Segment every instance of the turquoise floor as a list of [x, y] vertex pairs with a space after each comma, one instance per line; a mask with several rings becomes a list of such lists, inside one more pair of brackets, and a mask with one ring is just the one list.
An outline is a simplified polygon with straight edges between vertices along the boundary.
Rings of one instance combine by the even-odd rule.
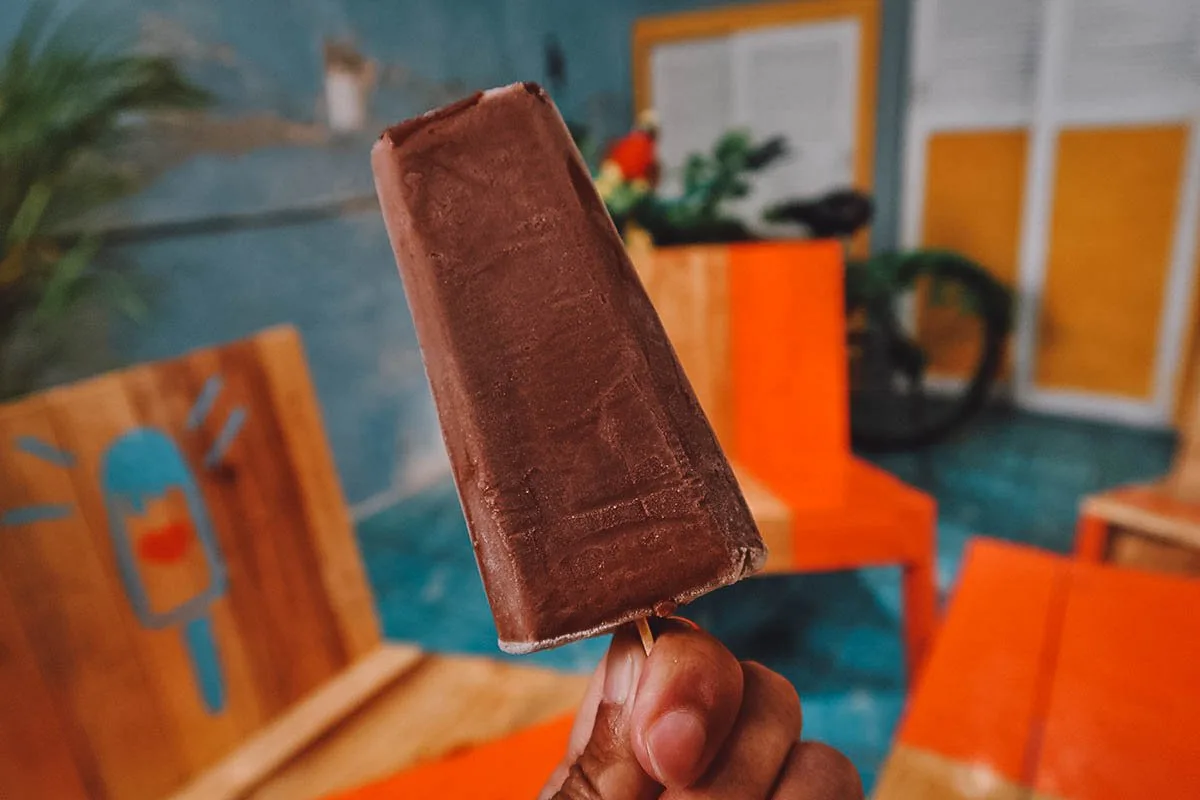
[[[904, 686], [899, 629], [899, 579], [896, 569], [876, 569], [853, 572], [754, 579], [703, 598], [686, 612], [724, 640], [740, 657], [757, 659], [791, 678], [805, 704], [805, 736], [826, 741], [845, 751], [860, 769], [865, 783], [872, 786], [904, 704]], [[944, 591], [953, 584], [967, 540], [980, 532], [1065, 553], [1070, 548], [1077, 501], [1083, 494], [1118, 483], [1152, 477], [1166, 470], [1173, 447], [1172, 436], [1046, 418], [996, 409], [955, 440], [919, 454], [892, 455], [877, 460], [883, 467], [933, 494], [939, 502], [939, 583]], [[496, 648], [494, 631], [453, 487], [446, 483], [360, 524], [360, 541], [388, 637], [417, 641], [429, 649], [504, 657]], [[602, 639], [522, 658], [522, 662], [589, 672], [606, 647]]]

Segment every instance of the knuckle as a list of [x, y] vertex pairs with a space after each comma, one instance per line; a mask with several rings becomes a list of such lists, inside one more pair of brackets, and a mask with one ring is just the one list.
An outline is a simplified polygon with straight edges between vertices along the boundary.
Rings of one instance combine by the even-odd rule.
[[[864, 796], [864, 790], [857, 770], [847, 757], [833, 747], [817, 742], [803, 742], [794, 749], [788, 765], [786, 786], [819, 786], [821, 800], [861, 800]], [[793, 795], [781, 791], [776, 800], [789, 800]]]
[[794, 729], [797, 737], [802, 723], [802, 712], [799, 696], [793, 685], [784, 677], [757, 662], [747, 661], [742, 664], [746, 697], [754, 696], [786, 725]]
[[552, 800], [603, 800], [596, 780], [586, 759], [581, 759], [571, 766], [560, 790], [553, 796]]

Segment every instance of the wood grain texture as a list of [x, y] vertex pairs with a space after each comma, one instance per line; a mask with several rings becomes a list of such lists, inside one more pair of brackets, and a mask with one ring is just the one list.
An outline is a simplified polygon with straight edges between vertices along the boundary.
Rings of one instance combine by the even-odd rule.
[[220, 763], [201, 774], [172, 796], [171, 800], [231, 800], [245, 796], [298, 756], [306, 748], [341, 724], [391, 683], [418, 665], [424, 657], [416, 647], [384, 646], [365, 657], [282, 714]]
[[265, 332], [255, 340], [271, 403], [281, 416], [284, 449], [297, 483], [308, 521], [325, 595], [333, 607], [344, 650], [351, 660], [373, 651], [380, 641], [380, 628], [361, 557], [355, 546], [352, 522], [334, 466], [333, 455], [328, 443], [300, 338], [293, 328], [281, 327]]
[[[37, 660], [36, 667], [61, 707], [64, 729], [89, 798], [157, 798], [183, 778], [185, 768], [178, 743], [154, 688], [154, 678], [142, 659], [119, 578], [112, 568], [106, 529], [92, 530], [87, 497], [80, 495], [71, 470], [22, 454], [12, 454], [17, 436], [30, 436], [56, 447], [80, 448], [67, 429], [61, 439], [54, 413], [57, 393], [22, 404], [27, 413], [4, 413], [1, 434], [5, 463], [0, 502], [7, 508], [50, 501], [69, 505], [69, 517], [3, 529], [0, 539], [0, 579], [8, 591]], [[105, 405], [113, 385], [109, 380], [94, 381], [85, 406], [101, 425], [108, 415], [122, 412]], [[74, 453], [82, 469], [91, 466], [86, 450]], [[26, 686], [4, 686], [4, 692], [27, 692]]]
[[1185, 126], [1066, 130], [1059, 136], [1059, 150], [1034, 378], [1038, 388], [1078, 390], [1141, 399], [1151, 397], [1158, 334], [1187, 135]]
[[1117, 529], [1110, 532], [1110, 537], [1107, 560], [1114, 565], [1135, 569], [1184, 576], [1200, 577], [1200, 549], [1189, 547], [1140, 534], [1131, 530]]
[[[1182, 500], [1200, 502], [1200, 403], [1195, 402], [1200, 390], [1200, 370], [1196, 369], [1195, 361], [1200, 360], [1200, 352], [1193, 341], [1189, 348], [1191, 355], [1181, 373], [1181, 384], [1186, 390], [1187, 405], [1179, 407], [1184, 421], [1179, 427], [1179, 441], [1170, 472], [1166, 480], [1168, 492]], [[1191, 312], [1194, 318], [1196, 313], [1194, 306]], [[1200, 272], [1200, 263], [1196, 268]]]
[[[6, 585], [0, 580], [0, 684], [5, 689], [0, 692], [0, 797], [26, 797], [81, 798], [86, 796], [85, 778], [71, 751], [72, 744], [80, 745], [80, 734], [68, 726], [73, 725], [68, 710], [61, 707], [49, 683], [40, 671], [38, 657], [22, 626], [22, 622]], [[91, 773], [94, 768], [89, 754], [85, 754], [86, 764], [82, 767]], [[4, 465], [6, 478], [12, 474], [0, 456], [0, 465]], [[0, 437], [7, 433], [0, 419]], [[6, 493], [0, 484], [0, 503]], [[14, 533], [0, 531], [0, 537]]]
[[[178, 629], [151, 631], [137, 627], [134, 632], [141, 640], [174, 723], [186, 759], [188, 775], [208, 767], [261, 725], [265, 718], [246, 650], [245, 636], [227, 592], [209, 605], [208, 614], [220, 645], [219, 654], [226, 690], [226, 705], [221, 714], [211, 714], [204, 707], [198, 692], [182, 690], [195, 684], [193, 670]], [[174, 363], [156, 367], [136, 368], [123, 373], [121, 385], [136, 424], [168, 433], [192, 464], [202, 464], [207, 445], [187, 427], [186, 419], [195, 399], [191, 387]], [[178, 565], [161, 565], [143, 572], [145, 582], [167, 586], [181, 602], [206, 590], [213, 575], [197, 547], [189, 549], [188, 558]], [[167, 514], [178, 520], [191, 512], [184, 503], [183, 508], [170, 509]], [[62, 410], [63, 416], [75, 419], [69, 405]], [[182, 596], [177, 594], [181, 585], [191, 590]], [[105, 522], [101, 517], [93, 527], [102, 528]], [[142, 521], [154, 515], [149, 509]], [[120, 426], [109, 433], [120, 433]]]
[[1142, 534], [1200, 550], [1200, 503], [1177, 499], [1160, 484], [1125, 486], [1085, 498], [1082, 507], [1083, 513], [1103, 519], [1111, 526], [1119, 526]]
[[417, 763], [436, 759], [463, 747], [487, 742], [575, 710], [581, 701], [589, 678], [485, 659], [433, 655], [396, 682], [248, 796], [258, 800], [310, 800], [388, 776]]
[[[195, 352], [170, 361], [134, 367], [0, 408], [0, 674], [8, 700], [0, 705], [0, 734], [23, 731], [21, 745], [0, 746], [0, 796], [75, 797], [133, 800], [162, 797], [230, 752], [261, 726], [372, 650], [380, 639], [369, 595], [297, 336], [289, 330], [273, 330], [256, 339]], [[158, 441], [159, 455], [126, 449], [126, 487], [109, 474], [113, 452]], [[20, 437], [34, 437], [51, 455], [30, 455]], [[20, 510], [55, 503], [67, 511], [46, 516]], [[30, 781], [48, 781], [46, 791], [24, 792]], [[194, 482], [199, 501], [189, 501], [185, 485]], [[17, 777], [11, 766], [25, 761], [31, 768]], [[215, 558], [202, 547], [207, 538], [215, 541]], [[38, 757], [19, 755], [39, 741]], [[163, 465], [163, 448], [178, 468]]]
[[[150, 422], [139, 418], [126, 387], [147, 377], [144, 370], [134, 369], [121, 376], [104, 377], [73, 388], [53, 391], [47, 395], [48, 410], [61, 443], [77, 460], [77, 466], [70, 473], [75, 485], [79, 511], [90, 534], [103, 571], [112, 582], [121, 632], [142, 668], [147, 684], [142, 691], [129, 691], [117, 703], [150, 707], [159, 714], [163, 731], [145, 752], [146, 757], [172, 749], [180, 769], [175, 777], [156, 791], [167, 791], [193, 769], [204, 766], [237, 741], [239, 733], [232, 716], [210, 717], [201, 704], [189, 658], [179, 631], [174, 626], [158, 630], [147, 628], [135, 615], [126, 587], [121, 583], [115, 548], [118, 537], [128, 536], [135, 543], [140, 526], [148, 526], [151, 519], [170, 510], [148, 503], [145, 514], [127, 513], [124, 531], [112, 528], [102, 479], [103, 459], [111, 443], [123, 433]], [[148, 593], [151, 609], [160, 613], [203, 591], [214, 577], [202, 560], [196, 560], [194, 548], [186, 557], [169, 566], [141, 566], [137, 577]], [[87, 602], [81, 599], [65, 599], [67, 603]]]
[[723, 246], [690, 246], [654, 249], [631, 248], [634, 264], [700, 404], [724, 449], [731, 451], [733, 447], [730, 371], [728, 248]]
[[[1186, 327], [1187, 336], [1179, 356], [1178, 375], [1175, 389], [1173, 422], [1185, 438], [1191, 438], [1200, 432], [1200, 405], [1197, 401], [1200, 396], [1200, 281], [1195, 281], [1189, 303]], [[1200, 247], [1197, 247], [1193, 267], [1195, 274], [1200, 274]], [[1200, 494], [1200, 477], [1193, 483]]]
[[[224, 502], [237, 511], [237, 536], [251, 545], [247, 550], [259, 589], [258, 600], [274, 640], [274, 673], [286, 707], [338, 673], [349, 661], [342, 645], [331, 603], [324, 594], [312, 542], [311, 527], [305, 513], [298, 486], [280, 455], [285, 451], [279, 417], [261, 410], [270, 408], [266, 386], [253, 341], [239, 341], [214, 353], [227, 389], [222, 394], [228, 406], [219, 401], [210, 420], [209, 441], [216, 438], [223, 420], [233, 413], [235, 403], [246, 406], [250, 416], [242, 434], [214, 472], [222, 477]], [[205, 368], [196, 377], [209, 374]]]
[[[242, 642], [246, 663], [255, 687], [258, 705], [263, 719], [269, 719], [282, 711], [295, 699], [280, 664], [286, 661], [287, 655], [277, 636], [253, 635], [258, 631], [272, 630], [273, 623], [261, 595], [267, 589], [256, 558], [259, 548], [255, 532], [248, 526], [239, 506], [234, 500], [231, 485], [237, 477], [223, 464], [219, 469], [199, 482], [224, 562], [228, 578], [227, 598], [240, 630], [244, 631]], [[220, 374], [219, 359], [214, 351], [198, 351], [187, 358], [160, 366], [165, 375], [189, 397], [199, 397], [211, 376]], [[217, 418], [216, 424], [203, 420], [181, 444], [191, 464], [200, 462], [208, 451], [208, 443], [235, 404], [218, 397], [210, 416]]]

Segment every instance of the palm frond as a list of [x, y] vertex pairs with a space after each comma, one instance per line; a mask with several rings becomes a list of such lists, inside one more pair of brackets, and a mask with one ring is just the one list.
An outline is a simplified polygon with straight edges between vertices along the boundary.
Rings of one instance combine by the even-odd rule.
[[[0, 353], [22, 368], [0, 369], [0, 391], [12, 393], [69, 329], [72, 311], [82, 297], [95, 297], [133, 316], [145, 312], [134, 288], [120, 276], [94, 263], [102, 242], [90, 235], [63, 244], [61, 233], [75, 219], [136, 189], [139, 182], [122, 160], [123, 148], [153, 112], [197, 108], [208, 102], [208, 94], [194, 84], [166, 57], [134, 55], [117, 45], [116, 29], [108, 29], [80, 4], [65, 14], [49, 2], [34, 2], [0, 62], [0, 241]], [[44, 342], [46, 352], [32, 352]]]

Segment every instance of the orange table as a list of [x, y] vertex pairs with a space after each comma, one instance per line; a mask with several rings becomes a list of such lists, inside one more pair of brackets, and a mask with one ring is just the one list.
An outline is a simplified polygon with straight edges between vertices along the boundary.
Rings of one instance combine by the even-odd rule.
[[1200, 785], [1200, 692], [1200, 627], [1193, 619], [1200, 606], [1200, 583], [1072, 561], [1027, 548], [980, 539], [971, 545], [955, 597], [898, 735], [898, 741], [876, 791], [877, 800], [908, 798], [1012, 798], [1029, 796], [1091, 800], [1194, 798]]

